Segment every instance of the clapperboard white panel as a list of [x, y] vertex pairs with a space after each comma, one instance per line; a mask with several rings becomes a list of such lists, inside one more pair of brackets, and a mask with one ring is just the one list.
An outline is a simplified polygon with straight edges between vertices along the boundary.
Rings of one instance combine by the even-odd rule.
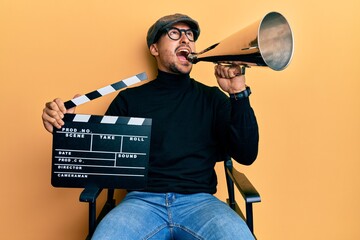
[[103, 188], [144, 189], [146, 184], [150, 145], [151, 129], [151, 119], [144, 118], [122, 117], [103, 116], [74, 114], [66, 114], [64, 118], [65, 125], [60, 129], [54, 129], [53, 138], [52, 177], [52, 185], [56, 187], [78, 187], [95, 186]]

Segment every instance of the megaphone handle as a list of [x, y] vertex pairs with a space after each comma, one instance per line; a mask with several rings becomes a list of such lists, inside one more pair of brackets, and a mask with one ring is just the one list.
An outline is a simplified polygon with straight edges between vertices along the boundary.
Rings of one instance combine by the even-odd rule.
[[248, 66], [245, 65], [240, 65], [240, 73], [241, 71], [240, 75], [245, 75], [246, 71], [246, 67]]
[[[237, 74], [237, 76], [244, 75], [245, 75], [246, 71], [246, 68], [250, 67], [250, 66], [243, 64], [239, 64], [240, 70], [240, 72], [241, 73]], [[236, 66], [237, 64], [229, 62], [219, 62], [214, 64], [219, 64], [224, 66], [228, 66], [230, 67], [235, 65]]]
[[[239, 65], [240, 69], [240, 73], [238, 74], [237, 75], [237, 76], [244, 75], [245, 75], [246, 71], [246, 68], [250, 66], [241, 64]], [[233, 63], [232, 65], [234, 65]]]

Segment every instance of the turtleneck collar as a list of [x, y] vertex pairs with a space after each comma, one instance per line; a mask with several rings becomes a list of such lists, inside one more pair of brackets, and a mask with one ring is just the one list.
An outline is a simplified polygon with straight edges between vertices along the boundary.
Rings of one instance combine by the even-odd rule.
[[156, 79], [154, 80], [154, 84], [157, 86], [164, 88], [176, 88], [178, 89], [187, 87], [190, 83], [191, 82], [189, 74], [175, 74], [164, 72], [160, 70], [158, 70], [158, 74]]

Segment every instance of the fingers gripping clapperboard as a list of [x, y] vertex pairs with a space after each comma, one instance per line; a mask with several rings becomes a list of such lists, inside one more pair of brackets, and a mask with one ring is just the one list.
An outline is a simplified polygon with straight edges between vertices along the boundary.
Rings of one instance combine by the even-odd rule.
[[[150, 146], [151, 128], [152, 120], [148, 118], [104, 116], [79, 114], [65, 114], [64, 121], [65, 123], [60, 130], [54, 128], [53, 137], [52, 162], [52, 169], [51, 182], [54, 187], [80, 187], [95, 186], [101, 188], [108, 188], [141, 189], [145, 188], [146, 184]], [[65, 107], [68, 109], [95, 99], [144, 80], [148, 78], [145, 73], [142, 73], [123, 80], [65, 102]]]

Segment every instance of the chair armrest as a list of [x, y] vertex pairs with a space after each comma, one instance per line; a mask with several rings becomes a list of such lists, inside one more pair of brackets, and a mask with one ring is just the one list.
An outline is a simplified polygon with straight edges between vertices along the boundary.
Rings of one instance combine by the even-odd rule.
[[80, 202], [88, 202], [92, 203], [96, 202], [97, 197], [98, 197], [102, 190], [101, 188], [95, 187], [85, 187], [85, 189], [81, 192], [80, 197]]
[[260, 195], [255, 188], [248, 179], [243, 173], [241, 173], [232, 167], [231, 169], [227, 168], [226, 169], [227, 172], [230, 177], [242, 195], [246, 203], [251, 203], [260, 202], [261, 200]]

